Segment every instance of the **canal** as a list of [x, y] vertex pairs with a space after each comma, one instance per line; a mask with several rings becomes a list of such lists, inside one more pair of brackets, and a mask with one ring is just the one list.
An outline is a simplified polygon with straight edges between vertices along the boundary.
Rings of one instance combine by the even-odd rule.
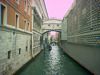
[[78, 64], [72, 59], [63, 52], [59, 47], [55, 45], [56, 46], [52, 46], [52, 50], [51, 51], [47, 50], [42, 51], [36, 58], [31, 60], [28, 64], [21, 68], [15, 75], [92, 75], [92, 74]]

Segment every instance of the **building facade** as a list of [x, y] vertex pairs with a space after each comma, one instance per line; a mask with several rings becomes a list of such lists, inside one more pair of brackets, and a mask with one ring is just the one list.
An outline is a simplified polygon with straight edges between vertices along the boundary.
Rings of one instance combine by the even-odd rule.
[[31, 40], [32, 42], [32, 11], [31, 6], [32, 4], [31, 0], [23, 0], [25, 1], [21, 0], [0, 0], [0, 75], [12, 75], [14, 73], [27, 62], [31, 59], [32, 53], [31, 55], [32, 50], [31, 52], [32, 48], [31, 50], [32, 43]]
[[32, 47], [32, 53], [33, 57], [38, 54], [41, 50], [41, 46], [40, 43], [41, 45], [40, 37], [42, 36], [42, 32], [41, 28], [43, 24], [43, 20], [49, 19], [48, 18], [48, 16], [47, 11], [45, 5], [44, 0], [33, 0], [32, 13], [32, 35], [33, 33], [32, 40], [32, 44], [33, 42]]
[[61, 45], [64, 51], [72, 58], [95, 75], [99, 75], [100, 73], [100, 67], [99, 65], [100, 59], [99, 60], [100, 55], [99, 57], [100, 50], [99, 52], [100, 48], [100, 0], [74, 0], [77, 1], [73, 4], [74, 6], [74, 8], [73, 6], [68, 14], [67, 12], [67, 14], [64, 18], [62, 22], [63, 22], [62, 24], [62, 28], [64, 28], [64, 27], [66, 28], [61, 30], [65, 32], [64, 34], [62, 34], [62, 38]]
[[67, 40], [67, 17], [64, 17], [63, 21], [62, 19], [62, 25], [61, 23], [62, 27], [61, 25], [62, 31], [61, 36], [61, 40]]
[[32, 43], [33, 43], [32, 48], [32, 54], [35, 55], [36, 55], [41, 51], [40, 46], [40, 42], [41, 30], [42, 20], [39, 15], [35, 7], [33, 7], [33, 29], [31, 30], [33, 30]]
[[67, 34], [66, 32], [67, 36], [67, 41], [69, 42], [81, 44], [91, 45], [100, 46], [100, 11], [99, 13], [100, 9], [100, 1], [98, 0], [86, 0], [88, 1], [84, 0], [85, 1], [81, 0], [76, 0], [75, 5], [70, 11], [70, 12], [66, 17], [65, 15], [66, 19], [64, 19], [68, 22], [65, 24], [65, 26], [67, 29]]

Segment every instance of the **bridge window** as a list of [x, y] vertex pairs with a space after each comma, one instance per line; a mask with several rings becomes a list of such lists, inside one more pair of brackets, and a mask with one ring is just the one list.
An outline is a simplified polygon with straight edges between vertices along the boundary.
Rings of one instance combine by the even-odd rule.
[[50, 26], [50, 24], [47, 25]]
[[56, 25], [59, 26], [59, 24]]

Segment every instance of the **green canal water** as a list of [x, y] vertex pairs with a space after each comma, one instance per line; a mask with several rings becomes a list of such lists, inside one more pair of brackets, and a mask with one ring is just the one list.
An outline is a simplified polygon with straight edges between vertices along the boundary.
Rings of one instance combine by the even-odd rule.
[[33, 59], [26, 65], [18, 71], [15, 75], [93, 75], [90, 73], [85, 69], [78, 64], [72, 59], [68, 56], [57, 46], [52, 46], [52, 50], [51, 51], [47, 50], [42, 51], [35, 59]]

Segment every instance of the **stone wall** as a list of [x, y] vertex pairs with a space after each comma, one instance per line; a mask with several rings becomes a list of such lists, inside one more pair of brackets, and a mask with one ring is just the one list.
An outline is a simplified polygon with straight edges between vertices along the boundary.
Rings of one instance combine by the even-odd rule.
[[94, 74], [92, 75], [100, 75], [100, 65], [99, 67], [100, 63], [100, 48], [99, 48], [92, 46], [83, 45], [77, 44], [69, 43], [65, 40], [62, 40], [64, 41], [61, 41], [61, 46], [66, 54], [68, 55], [82, 66], [84, 67], [92, 73]]
[[30, 43], [31, 39], [31, 34], [30, 34], [23, 32], [12, 30], [6, 29], [5, 28], [3, 32], [0, 27], [0, 75], [2, 75], [2, 73], [4, 73], [8, 75], [11, 75], [15, 72], [20, 68], [27, 62], [31, 59], [31, 47], [30, 49], [31, 45], [31, 41]]
[[67, 18], [65, 16], [62, 22], [62, 27], [61, 36], [61, 40], [67, 40]]
[[98, 0], [76, 0], [76, 2], [75, 6], [66, 17], [68, 18], [66, 18], [67, 22], [66, 26], [67, 30], [67, 38], [68, 42], [77, 43], [81, 44], [92, 45], [99, 46], [100, 44], [100, 21], [99, 23], [100, 19], [100, 11], [99, 13], [100, 9], [100, 1]]
[[33, 41], [32, 49], [32, 53], [33, 57], [36, 55], [41, 51], [40, 46], [40, 38], [41, 34], [35, 31], [33, 31], [33, 34], [32, 39], [33, 37], [32, 43]]

